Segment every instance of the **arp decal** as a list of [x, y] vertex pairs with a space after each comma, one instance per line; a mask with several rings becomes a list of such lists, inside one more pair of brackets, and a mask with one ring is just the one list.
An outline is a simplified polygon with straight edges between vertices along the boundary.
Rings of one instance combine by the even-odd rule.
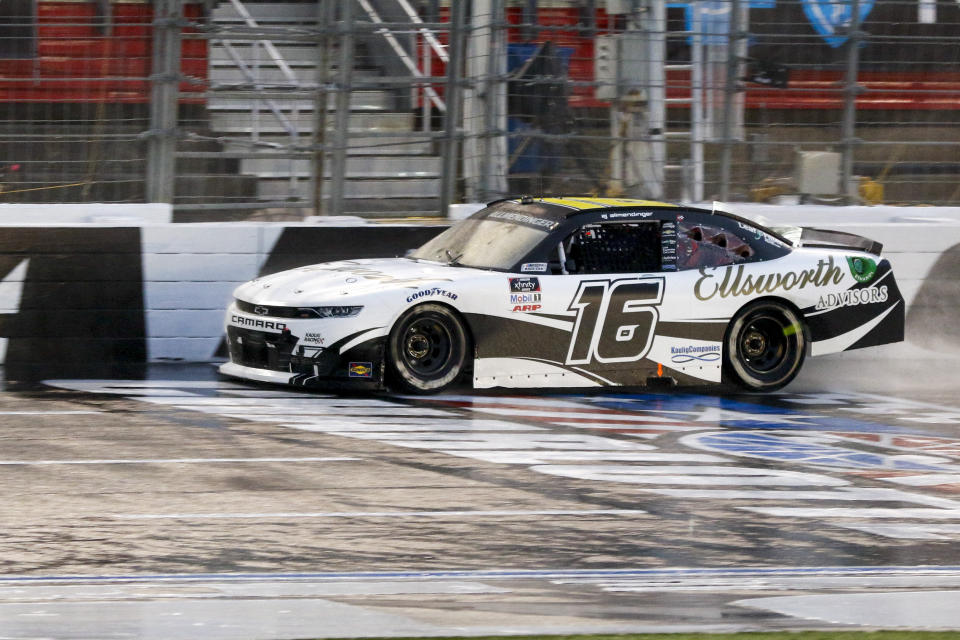
[[659, 316], [656, 306], [662, 302], [664, 290], [664, 277], [631, 279], [586, 281], [581, 283], [567, 311], [576, 311], [576, 319], [565, 364], [588, 364], [595, 361], [600, 363], [631, 362], [642, 359], [650, 349]]
[[541, 293], [514, 293], [510, 295], [510, 302], [512, 306], [512, 312], [535, 312], [541, 310]]

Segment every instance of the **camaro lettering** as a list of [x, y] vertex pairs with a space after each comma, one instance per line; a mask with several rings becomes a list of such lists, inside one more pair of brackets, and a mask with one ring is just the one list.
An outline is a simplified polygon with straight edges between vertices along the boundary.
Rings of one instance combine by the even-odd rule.
[[888, 299], [888, 287], [886, 286], [849, 290], [839, 293], [831, 293], [824, 296], [821, 296], [816, 306], [816, 310], [827, 310], [842, 307], [853, 306], [886, 302]]
[[288, 327], [285, 323], [261, 319], [259, 318], [250, 318], [234, 314], [235, 315], [231, 315], [231, 323], [242, 326], [280, 331], [284, 330]]
[[700, 276], [694, 286], [694, 294], [700, 301], [706, 301], [718, 296], [722, 298], [757, 295], [783, 290], [802, 289], [810, 285], [820, 287], [843, 282], [844, 272], [835, 265], [833, 257], [818, 260], [817, 266], [806, 270], [784, 273], [744, 274], [745, 265], [730, 265], [723, 267], [722, 277], [717, 276], [717, 268], [700, 267]]
[[458, 298], [458, 294], [442, 289], [434, 287], [434, 288], [421, 290], [414, 293], [407, 297], [406, 302], [410, 303], [418, 299], [433, 296], [438, 296], [445, 297], [452, 300], [456, 300]]

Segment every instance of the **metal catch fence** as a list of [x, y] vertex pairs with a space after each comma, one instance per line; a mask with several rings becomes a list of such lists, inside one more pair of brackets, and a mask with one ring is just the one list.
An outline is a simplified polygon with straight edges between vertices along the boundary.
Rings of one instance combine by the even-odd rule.
[[960, 203], [960, 5], [954, 0], [363, 0], [264, 1], [4, 0], [0, 16], [0, 202], [173, 202], [177, 221], [346, 214], [377, 217], [444, 215], [449, 204], [523, 194], [589, 194], [689, 201], [855, 202], [954, 205]]

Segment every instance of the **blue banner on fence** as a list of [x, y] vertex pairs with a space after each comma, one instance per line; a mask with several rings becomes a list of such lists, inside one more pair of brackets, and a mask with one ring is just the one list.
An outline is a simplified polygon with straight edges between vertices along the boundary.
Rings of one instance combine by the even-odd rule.
[[[852, 23], [854, 0], [802, 0], [803, 9], [807, 18], [816, 31], [821, 35], [829, 46], [835, 48], [842, 46], [848, 39], [847, 31]], [[875, 0], [858, 0], [857, 4], [859, 8], [860, 22], [862, 23], [874, 7]]]

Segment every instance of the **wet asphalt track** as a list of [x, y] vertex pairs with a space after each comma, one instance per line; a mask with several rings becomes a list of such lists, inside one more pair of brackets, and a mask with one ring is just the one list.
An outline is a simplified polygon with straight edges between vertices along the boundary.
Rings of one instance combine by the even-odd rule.
[[217, 379], [209, 367], [156, 367], [147, 381], [54, 381], [35, 386], [12, 385], [0, 395], [0, 515], [5, 535], [0, 538], [0, 638], [280, 638], [531, 633], [898, 627], [960, 629], [960, 400], [953, 360], [906, 362], [892, 346], [876, 361], [833, 357], [810, 360], [801, 378], [781, 393], [764, 396], [730, 393], [549, 394], [455, 393], [429, 398], [319, 395]]

